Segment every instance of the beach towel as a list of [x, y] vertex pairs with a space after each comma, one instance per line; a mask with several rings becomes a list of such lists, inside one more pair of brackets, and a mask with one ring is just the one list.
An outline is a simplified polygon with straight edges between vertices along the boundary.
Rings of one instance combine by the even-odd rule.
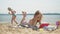
[[40, 24], [39, 28], [42, 28], [49, 25], [49, 23], [42, 23], [44, 24]]
[[50, 26], [46, 26], [45, 25], [44, 30], [52, 31], [56, 30], [57, 26], [56, 26], [48, 25]]

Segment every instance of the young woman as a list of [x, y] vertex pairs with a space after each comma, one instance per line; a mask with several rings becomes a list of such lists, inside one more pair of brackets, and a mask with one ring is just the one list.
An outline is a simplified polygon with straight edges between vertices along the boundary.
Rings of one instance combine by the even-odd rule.
[[41, 12], [38, 11], [40, 10], [37, 10], [34, 15], [34, 17], [38, 18], [37, 19], [37, 23], [41, 24], [42, 16]]
[[15, 21], [16, 17], [16, 14], [15, 16], [16, 11], [15, 11], [9, 7], [8, 6], [9, 14], [12, 15], [11, 23], [13, 26], [13, 21], [17, 24], [18, 24], [16, 20]]
[[34, 15], [34, 16], [29, 22], [29, 27], [33, 29], [37, 29], [37, 28], [36, 24], [39, 23], [41, 24], [42, 15], [39, 11], [38, 9]]
[[26, 12], [22, 11], [23, 18], [22, 19], [19, 25], [17, 26], [27, 27], [24, 25], [27, 25], [26, 16]]

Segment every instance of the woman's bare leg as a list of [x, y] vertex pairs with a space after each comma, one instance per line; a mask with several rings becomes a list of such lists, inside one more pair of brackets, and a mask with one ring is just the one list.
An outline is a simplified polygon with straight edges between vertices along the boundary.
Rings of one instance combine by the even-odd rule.
[[17, 25], [18, 24], [16, 20], [15, 21], [16, 17], [14, 17], [14, 21]]
[[11, 20], [11, 24], [13, 24], [13, 20]]
[[17, 24], [18, 24], [16, 20], [13, 21]]
[[11, 23], [13, 26], [13, 18], [12, 16]]

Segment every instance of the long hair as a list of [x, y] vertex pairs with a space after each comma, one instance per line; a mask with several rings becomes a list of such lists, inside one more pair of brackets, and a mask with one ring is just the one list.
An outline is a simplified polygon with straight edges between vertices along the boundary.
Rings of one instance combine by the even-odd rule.
[[40, 10], [37, 10], [34, 15], [34, 17], [40, 14], [42, 14], [38, 11]]
[[[37, 22], [41, 22], [42, 16], [41, 12], [38, 11], [40, 10], [37, 10], [34, 15], [34, 19], [36, 16], [37, 18]], [[39, 17], [37, 17], [37, 16], [38, 16]]]

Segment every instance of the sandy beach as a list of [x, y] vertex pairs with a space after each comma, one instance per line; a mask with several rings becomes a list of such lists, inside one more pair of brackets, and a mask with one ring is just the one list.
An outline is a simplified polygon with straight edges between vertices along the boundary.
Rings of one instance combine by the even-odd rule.
[[29, 28], [13, 28], [8, 26], [11, 24], [5, 23], [0, 23], [0, 34], [60, 34], [60, 29], [56, 29], [56, 30], [51, 32], [49, 31], [39, 31], [41, 30], [37, 31], [33, 30]]

